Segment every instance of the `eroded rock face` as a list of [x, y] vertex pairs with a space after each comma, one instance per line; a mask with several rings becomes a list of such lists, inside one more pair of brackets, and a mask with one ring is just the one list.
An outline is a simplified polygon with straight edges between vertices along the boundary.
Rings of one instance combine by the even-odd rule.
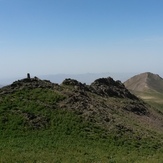
[[131, 94], [120, 81], [115, 81], [110, 77], [106, 78], [101, 78], [94, 81], [90, 86], [92, 91], [97, 94], [103, 96], [108, 97], [112, 97], [127, 98], [136, 100], [137, 98], [137, 97]]

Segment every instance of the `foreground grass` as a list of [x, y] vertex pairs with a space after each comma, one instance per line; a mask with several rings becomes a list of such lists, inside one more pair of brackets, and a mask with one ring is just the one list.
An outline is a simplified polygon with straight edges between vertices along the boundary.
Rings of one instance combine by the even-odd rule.
[[125, 136], [117, 137], [116, 133], [109, 133], [104, 129], [90, 122], [86, 122], [74, 113], [69, 111], [57, 109], [57, 101], [64, 99], [64, 97], [50, 90], [34, 89], [36, 90], [22, 90], [6, 96], [2, 96], [0, 99], [1, 103], [0, 108], [0, 162], [5, 163], [12, 163], [19, 162], [17, 163], [50, 162], [60, 163], [63, 162], [67, 163], [90, 162], [108, 162], [113, 163], [118, 162], [122, 163], [131, 162], [152, 162], [159, 163], [163, 162], [162, 153], [163, 153], [163, 149], [158, 140], [146, 139], [137, 140], [136, 138], [129, 139]]
[[[21, 129], [15, 132], [3, 131], [0, 132], [4, 132], [0, 137], [0, 162], [60, 162], [125, 162], [159, 162], [163, 161], [162, 156], [163, 149], [157, 147], [157, 143], [150, 140], [142, 140], [138, 143], [135, 139], [129, 141], [124, 138], [117, 139], [115, 135], [109, 135], [105, 138], [101, 135], [105, 133], [104, 130], [93, 125], [82, 121], [82, 120], [71, 113], [68, 113], [56, 110], [55, 115], [52, 120], [53, 125], [49, 128], [36, 131], [35, 130], [25, 131]], [[58, 123], [53, 124], [55, 123], [57, 118]]]
[[[101, 162], [145, 162], [159, 162], [163, 161], [162, 158], [162, 149], [157, 147], [155, 143], [149, 140], [137, 142], [134, 140], [127, 141], [124, 137], [118, 140], [113, 136], [109, 136], [104, 139], [101, 135], [103, 131], [99, 128], [93, 126], [89, 128], [91, 129], [90, 133], [85, 131], [88, 130], [89, 124], [80, 123], [80, 126], [78, 121], [73, 121], [73, 124], [65, 124], [64, 122], [60, 124], [61, 130], [58, 128], [52, 128], [47, 130], [37, 131], [24, 132], [20, 132], [10, 135], [6, 135], [7, 133], [0, 138], [0, 154], [1, 152], [0, 159], [1, 162]], [[69, 118], [66, 121], [67, 123], [72, 122]], [[78, 125], [77, 129], [75, 125]], [[70, 131], [70, 133], [66, 131]]]

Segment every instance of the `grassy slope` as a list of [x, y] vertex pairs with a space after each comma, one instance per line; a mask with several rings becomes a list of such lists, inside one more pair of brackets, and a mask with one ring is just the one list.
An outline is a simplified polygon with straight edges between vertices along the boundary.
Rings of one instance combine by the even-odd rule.
[[139, 92], [131, 92], [133, 93], [144, 100], [145, 101], [154, 107], [155, 107], [159, 110], [163, 112], [163, 93], [155, 92], [157, 91], [147, 90], [149, 91]]
[[103, 129], [90, 122], [85, 121], [72, 112], [57, 109], [57, 105], [56, 102], [62, 100], [64, 97], [56, 92], [46, 89], [36, 89], [32, 90], [21, 90], [8, 95], [4, 95], [0, 97], [0, 162], [66, 162], [130, 162], [163, 162], [162, 155], [163, 150], [156, 141], [146, 139], [139, 140], [135, 139], [129, 140], [124, 136], [118, 139], [117, 140], [116, 134], [109, 134]]

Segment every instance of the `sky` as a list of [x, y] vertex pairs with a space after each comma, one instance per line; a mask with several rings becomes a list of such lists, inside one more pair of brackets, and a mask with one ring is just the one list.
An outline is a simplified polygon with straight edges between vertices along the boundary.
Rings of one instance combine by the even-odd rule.
[[125, 73], [134, 72], [138, 73], [145, 72], [151, 72], [159, 74], [163, 74], [163, 18], [163, 0], [0, 0], [0, 78], [6, 78], [18, 76], [24, 76], [28, 72], [34, 75], [62, 74], [102, 73], [105, 72], [121, 72]]

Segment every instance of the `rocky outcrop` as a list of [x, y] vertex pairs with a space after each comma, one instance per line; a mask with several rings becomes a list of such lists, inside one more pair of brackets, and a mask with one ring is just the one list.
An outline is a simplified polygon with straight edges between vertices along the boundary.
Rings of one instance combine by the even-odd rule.
[[103, 97], [114, 97], [123, 98], [127, 98], [135, 100], [139, 99], [138, 98], [129, 92], [125, 87], [123, 83], [120, 82], [122, 81], [115, 81], [110, 77], [106, 78], [102, 78], [95, 80], [91, 85], [81, 84], [83, 83], [76, 81], [78, 80], [70, 79], [65, 79], [62, 83], [62, 85], [72, 86], [74, 88], [81, 91], [86, 91], [94, 93]]
[[60, 85], [49, 82], [51, 81], [46, 80], [42, 80], [36, 77], [32, 78], [27, 78], [13, 82], [11, 85], [6, 86], [2, 88], [1, 87], [0, 94], [4, 94], [11, 93], [18, 90], [23, 89], [28, 89], [41, 88], [45, 88], [54, 89], [52, 88], [56, 87]]
[[130, 102], [130, 103], [124, 106], [123, 109], [128, 111], [131, 112], [132, 112], [138, 115], [147, 115], [148, 117], [149, 113], [148, 108], [146, 107], [144, 103], [140, 102]]
[[[11, 85], [4, 87], [0, 90], [0, 95], [2, 95], [15, 92], [15, 91], [24, 89], [28, 90], [38, 88], [43, 88], [52, 90], [56, 91], [65, 97], [58, 105], [62, 108], [70, 108], [73, 110], [77, 111], [79, 113], [91, 115], [92, 114], [98, 114], [101, 110], [105, 110], [112, 108], [118, 108], [118, 107], [127, 111], [129, 111], [139, 115], [144, 115], [148, 113], [147, 109], [143, 103], [137, 97], [130, 93], [120, 81], [114, 81], [111, 77], [105, 78], [101, 78], [96, 80], [90, 85], [83, 84], [80, 82], [76, 80], [72, 79], [65, 79], [62, 83], [61, 85], [55, 84], [47, 80], [42, 80], [36, 77], [32, 78], [27, 77], [27, 78], [13, 82]], [[107, 105], [107, 101], [110, 97], [114, 97], [116, 99], [122, 99], [134, 101], [132, 103], [128, 103], [123, 105], [124, 106], [119, 106], [116, 104]], [[50, 108], [52, 107], [54, 106], [50, 106]]]
[[[62, 88], [62, 86], [68, 91], [64, 91], [64, 95], [67, 95], [67, 98], [63, 101], [61, 106], [63, 107], [67, 107], [77, 111], [85, 115], [89, 115], [90, 117], [95, 114], [98, 115], [100, 111], [104, 110], [102, 111], [104, 112], [108, 110], [108, 109], [115, 108], [115, 110], [118, 108], [131, 112], [138, 115], [144, 115], [148, 114], [148, 110], [147, 108], [142, 101], [138, 99], [135, 95], [131, 94], [120, 81], [115, 81], [110, 77], [106, 78], [101, 78], [96, 80], [90, 85], [83, 84], [73, 79], [65, 79], [61, 85]], [[114, 104], [108, 105], [103, 99], [109, 100], [110, 97], [114, 97], [116, 99], [128, 100], [128, 102], [126, 103], [122, 101], [122, 105]]]
[[110, 97], [128, 98], [130, 99], [137, 100], [137, 97], [130, 93], [120, 81], [115, 81], [110, 77], [106, 78], [101, 78], [96, 80], [90, 85], [92, 92], [93, 92], [101, 96]]
[[82, 83], [74, 79], [72, 79], [68, 78], [70, 79], [65, 79], [62, 83], [62, 85], [72, 86], [73, 87], [77, 90], [89, 91], [89, 86], [85, 85], [87, 84], [82, 84]]

